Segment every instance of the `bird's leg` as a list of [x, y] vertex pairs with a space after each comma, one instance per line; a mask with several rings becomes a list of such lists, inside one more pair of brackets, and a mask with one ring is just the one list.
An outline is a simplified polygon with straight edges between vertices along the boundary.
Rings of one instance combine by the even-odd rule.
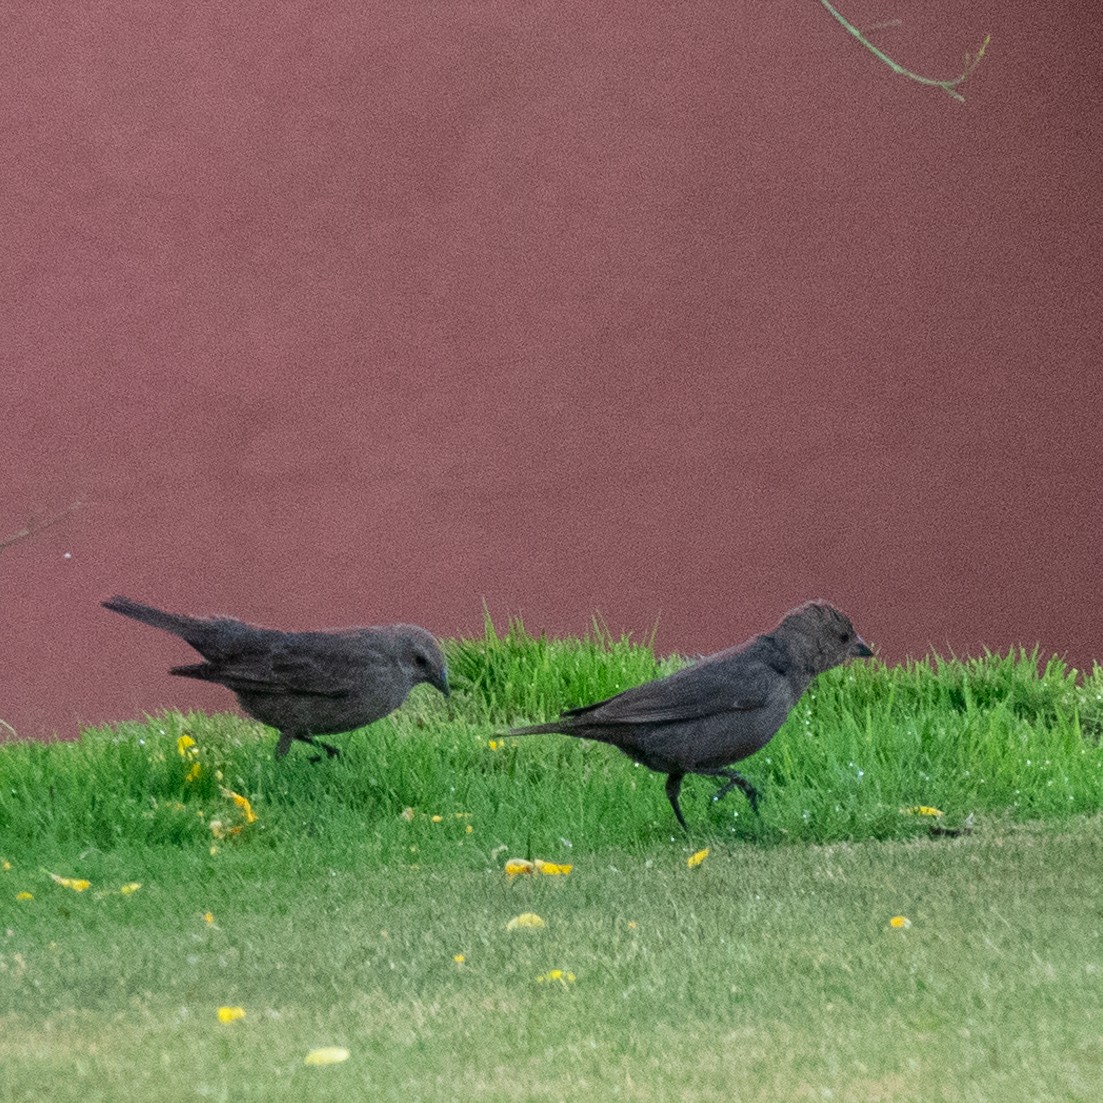
[[283, 758], [288, 752], [295, 736], [292, 732], [281, 731], [279, 740], [276, 748], [275, 755], [277, 759]]
[[[727, 779], [727, 784], [721, 787], [712, 797], [713, 801], [718, 801], [728, 794], [734, 787], [738, 787], [745, 794], [753, 811], [757, 813], [758, 809], [759, 794], [755, 787], [744, 777], [736, 771], [722, 768], [712, 771], [707, 771], [708, 776], [723, 777]], [[698, 771], [705, 774], [706, 771]]]
[[689, 831], [680, 806], [678, 798], [684, 774], [679, 772], [671, 772], [667, 777], [665, 785], [666, 794], [676, 817], [682, 828]]
[[[339, 749], [321, 740], [309, 735], [298, 736], [303, 741], [308, 743], [313, 746], [322, 748], [325, 751], [327, 759], [339, 757], [341, 753]], [[322, 755], [312, 755], [309, 760], [316, 763], [322, 760]]]

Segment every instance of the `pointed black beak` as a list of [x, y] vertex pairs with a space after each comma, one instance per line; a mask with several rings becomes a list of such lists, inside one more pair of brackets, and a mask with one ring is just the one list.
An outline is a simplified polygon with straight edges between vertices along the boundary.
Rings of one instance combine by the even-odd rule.
[[851, 647], [851, 653], [854, 657], [865, 658], [873, 657], [874, 653], [870, 646], [858, 635]]
[[442, 667], [437, 678], [432, 683], [443, 694], [445, 698], [450, 698], [451, 692], [448, 680], [446, 668]]

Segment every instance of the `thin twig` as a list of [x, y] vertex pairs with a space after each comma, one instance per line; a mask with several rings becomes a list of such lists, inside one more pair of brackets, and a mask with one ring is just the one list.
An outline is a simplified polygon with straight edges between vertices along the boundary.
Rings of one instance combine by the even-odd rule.
[[977, 53], [972, 56], [966, 51], [964, 71], [954, 78], [941, 79], [924, 77], [902, 66], [878, 48], [857, 28], [851, 23], [827, 0], [819, 0], [823, 7], [854, 37], [866, 48], [895, 72], [921, 84], [938, 87], [959, 102], [964, 102], [964, 97], [956, 88], [969, 77], [979, 64], [984, 55], [991, 38], [988, 34]]
[[29, 521], [24, 528], [0, 540], [0, 552], [23, 539], [31, 537], [56, 524], [81, 507], [83, 503], [78, 501], [73, 503], [65, 509], [41, 522]]

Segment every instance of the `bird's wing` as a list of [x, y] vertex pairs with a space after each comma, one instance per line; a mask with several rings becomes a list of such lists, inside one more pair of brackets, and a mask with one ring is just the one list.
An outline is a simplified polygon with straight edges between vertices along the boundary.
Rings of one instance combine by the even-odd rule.
[[602, 702], [568, 711], [563, 715], [577, 718], [583, 724], [619, 724], [658, 723], [693, 719], [731, 711], [749, 711], [764, 707], [778, 674], [764, 663], [753, 661], [738, 662], [705, 660], [666, 677], [632, 688]]
[[217, 664], [218, 680], [233, 690], [274, 695], [305, 695], [332, 698], [349, 697], [384, 672], [385, 660], [367, 648], [350, 648], [345, 638], [334, 634], [302, 633], [253, 649], [247, 648]]

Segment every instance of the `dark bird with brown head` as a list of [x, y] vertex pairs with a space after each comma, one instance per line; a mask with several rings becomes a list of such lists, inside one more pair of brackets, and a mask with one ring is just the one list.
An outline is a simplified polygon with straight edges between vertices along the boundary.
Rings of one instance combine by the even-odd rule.
[[753, 637], [739, 645], [705, 657], [679, 671], [594, 704], [568, 710], [555, 721], [511, 730], [508, 735], [558, 733], [612, 744], [641, 765], [667, 775], [666, 793], [679, 824], [687, 827], [678, 799], [683, 779], [688, 773], [718, 777], [726, 781], [713, 798], [717, 801], [738, 786], [756, 811], [760, 794], [748, 780], [729, 766], [766, 746], [814, 677], [852, 658], [870, 657], [873, 653], [844, 614], [824, 601], [810, 601], [790, 611], [772, 631]]
[[283, 757], [295, 739], [322, 748], [330, 758], [339, 755], [338, 749], [315, 738], [319, 735], [341, 733], [365, 726], [399, 708], [415, 685], [424, 682], [449, 695], [445, 659], [433, 634], [420, 626], [401, 624], [330, 631], [287, 632], [251, 625], [229, 617], [198, 618], [164, 611], [118, 595], [102, 603], [105, 608], [179, 636], [203, 656], [205, 662], [171, 668], [170, 674], [219, 683], [233, 691], [245, 713], [280, 732], [275, 756]]

